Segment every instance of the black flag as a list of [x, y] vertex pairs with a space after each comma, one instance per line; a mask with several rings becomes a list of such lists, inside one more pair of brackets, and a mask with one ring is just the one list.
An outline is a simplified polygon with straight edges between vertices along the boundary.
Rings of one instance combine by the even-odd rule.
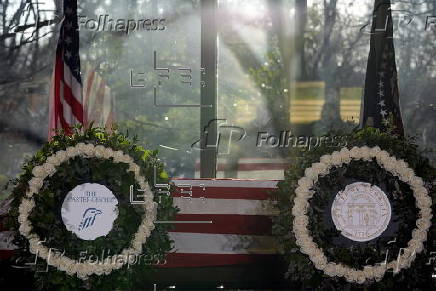
[[369, 126], [384, 129], [388, 126], [393, 127], [400, 136], [404, 134], [399, 102], [399, 96], [393, 37], [393, 25], [390, 1], [382, 0], [375, 0], [370, 40], [370, 49], [367, 67], [364, 92], [360, 127]]

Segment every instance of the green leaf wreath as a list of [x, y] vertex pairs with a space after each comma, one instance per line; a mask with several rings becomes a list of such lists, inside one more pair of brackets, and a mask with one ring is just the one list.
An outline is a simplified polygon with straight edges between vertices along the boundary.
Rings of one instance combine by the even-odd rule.
[[[326, 175], [320, 178], [313, 188], [315, 193], [309, 201], [310, 206], [308, 211], [309, 223], [308, 229], [314, 241], [323, 251], [328, 260], [359, 269], [366, 264], [373, 265], [388, 260], [395, 260], [401, 248], [406, 247], [417, 218], [417, 211], [411, 187], [380, 167], [375, 161], [370, 162], [358, 160], [339, 167], [335, 167]], [[436, 251], [436, 231], [433, 218], [424, 251], [418, 255], [410, 267], [395, 274], [387, 272], [380, 282], [367, 282], [363, 285], [349, 283], [341, 277], [330, 277], [315, 268], [313, 264], [306, 255], [300, 252], [292, 230], [293, 221], [292, 208], [298, 181], [304, 174], [305, 169], [318, 162], [321, 156], [332, 152], [332, 148], [321, 146], [309, 151], [296, 150], [291, 154], [296, 158], [285, 173], [285, 180], [279, 183], [279, 191], [272, 194], [281, 213], [274, 219], [273, 232], [283, 247], [285, 260], [289, 267], [285, 275], [292, 289], [343, 290], [361, 289], [370, 290], [383, 290], [396, 288], [400, 290], [426, 290], [435, 283], [432, 278], [434, 265], [428, 264], [431, 251]], [[343, 237], [333, 224], [330, 214], [330, 207], [333, 199], [338, 192], [344, 189], [346, 185], [357, 181], [361, 181], [377, 185], [386, 193], [392, 206], [392, 217], [387, 230], [379, 238], [363, 243], [357, 243]], [[372, 147], [377, 146], [399, 159], [406, 161], [419, 177], [423, 179], [433, 201], [432, 209], [435, 210], [436, 193], [434, 185], [436, 178], [436, 171], [422, 154], [413, 139], [400, 137], [392, 133], [385, 133], [373, 128], [365, 128], [351, 132], [347, 138], [347, 148], [366, 146]]]
[[[85, 254], [87, 259], [93, 256], [101, 260], [121, 252], [132, 240], [145, 210], [141, 206], [130, 203], [130, 185], [134, 185], [134, 189], [140, 189], [133, 173], [127, 171], [128, 165], [123, 163], [116, 163], [112, 160], [106, 159], [75, 157], [60, 165], [52, 176], [46, 178], [38, 195], [34, 195], [35, 207], [29, 216], [34, 232], [44, 240], [44, 246], [58, 250], [64, 255], [76, 260]], [[10, 214], [12, 218], [9, 222], [10, 229], [16, 231], [14, 243], [19, 247], [14, 260], [22, 264], [35, 261], [35, 255], [30, 253], [28, 240], [19, 234], [18, 207], [28, 188], [28, 182], [31, 178], [33, 168], [44, 163], [48, 157], [57, 152], [80, 143], [89, 143], [110, 148], [115, 151], [119, 150], [129, 155], [140, 168], [141, 174], [145, 177], [154, 193], [154, 168], [156, 168], [157, 184], [168, 183], [168, 176], [163, 169], [163, 164], [157, 159], [157, 151], [146, 150], [136, 144], [136, 138], [130, 140], [115, 129], [109, 132], [102, 128], [91, 127], [85, 130], [76, 126], [71, 137], [60, 132], [23, 165], [23, 172], [15, 182], [16, 186], [12, 194], [13, 200]], [[172, 242], [168, 236], [169, 224], [157, 224], [143, 247], [143, 253], [147, 258], [136, 264], [127, 265], [106, 275], [92, 275], [85, 281], [50, 266], [47, 272], [44, 271], [47, 266], [41, 258], [34, 267], [35, 289], [44, 290], [135, 290], [139, 283], [149, 282], [153, 274], [152, 265], [159, 261], [164, 262], [165, 254], [172, 249]], [[67, 193], [81, 183], [98, 183], [106, 186], [117, 195], [119, 215], [108, 235], [91, 241], [82, 240], [65, 228], [61, 216], [61, 205]], [[173, 206], [171, 197], [155, 195], [154, 200], [158, 203], [157, 220], [173, 220], [178, 210]]]

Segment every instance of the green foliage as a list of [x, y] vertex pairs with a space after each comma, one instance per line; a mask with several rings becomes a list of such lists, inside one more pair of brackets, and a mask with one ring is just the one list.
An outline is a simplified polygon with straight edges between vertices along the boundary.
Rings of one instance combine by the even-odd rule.
[[280, 53], [277, 48], [273, 48], [266, 54], [266, 62], [256, 69], [250, 68], [250, 75], [260, 90], [262, 96], [266, 99], [265, 103], [269, 110], [272, 117], [279, 128], [284, 128], [289, 122], [289, 105], [286, 101], [288, 97], [289, 84], [286, 84], [286, 78], [284, 78], [285, 72]]
[[[401, 247], [406, 247], [418, 215], [411, 189], [408, 185], [384, 170], [375, 162], [353, 161], [349, 165], [333, 168], [328, 175], [321, 177], [314, 187], [315, 195], [309, 200], [310, 208], [308, 212], [309, 220], [309, 230], [315, 242], [323, 251], [329, 260], [356, 268], [368, 264], [375, 264], [383, 262], [387, 256], [389, 261], [396, 259]], [[292, 222], [293, 218], [291, 211], [298, 181], [304, 174], [304, 170], [313, 163], [318, 162], [320, 157], [325, 154], [331, 153], [331, 149], [325, 146], [321, 146], [309, 151], [294, 148], [297, 159], [285, 173], [285, 180], [279, 183], [279, 191], [272, 194], [274, 199], [278, 200], [277, 206], [281, 214], [274, 221], [273, 232], [283, 247], [285, 258], [289, 266], [286, 276], [293, 288], [313, 288], [319, 290], [328, 290], [361, 289], [361, 286], [348, 283], [342, 278], [327, 276], [315, 268], [307, 256], [299, 252], [292, 230]], [[355, 243], [341, 236], [332, 223], [330, 215], [330, 206], [335, 194], [347, 185], [357, 181], [362, 181], [377, 185], [387, 194], [392, 206], [392, 216], [388, 231], [378, 238], [364, 243]], [[426, 186], [435, 202], [435, 191], [433, 184], [436, 179], [436, 171], [420, 153], [413, 139], [400, 137], [390, 132], [385, 133], [373, 128], [367, 128], [360, 130], [356, 130], [349, 134], [347, 140], [347, 147], [351, 148], [355, 146], [377, 146], [399, 159], [405, 160], [418, 176], [426, 182]], [[430, 256], [430, 252], [436, 249], [435, 241], [436, 233], [434, 226], [430, 231], [423, 253], [417, 255], [411, 267], [395, 275], [388, 271], [380, 282], [369, 282], [362, 286], [370, 290], [382, 290], [394, 288], [401, 290], [427, 290], [432, 284], [432, 266], [426, 264]], [[395, 244], [388, 245], [389, 241], [396, 239]], [[433, 212], [436, 204], [433, 203]]]
[[[140, 223], [144, 210], [141, 206], [131, 204], [129, 198], [129, 186], [134, 184], [134, 189], [140, 189], [132, 172], [127, 172], [127, 165], [123, 163], [116, 163], [111, 160], [92, 158], [88, 159], [77, 157], [60, 165], [54, 175], [45, 179], [44, 184], [39, 194], [34, 196], [36, 205], [29, 217], [33, 227], [33, 231], [43, 240], [46, 247], [54, 249], [73, 259], [78, 260], [81, 256], [81, 252], [88, 252], [83, 256], [87, 259], [94, 255], [101, 261], [110, 256], [120, 253], [124, 248], [128, 247]], [[136, 137], [132, 141], [114, 128], [110, 133], [101, 128], [91, 128], [84, 130], [76, 126], [73, 135], [68, 136], [60, 132], [30, 159], [24, 164], [21, 176], [15, 181], [16, 185], [12, 195], [13, 199], [11, 213], [13, 220], [9, 221], [11, 230], [18, 230], [18, 206], [28, 187], [28, 182], [32, 175], [32, 170], [35, 166], [43, 164], [47, 157], [58, 151], [81, 142], [109, 147], [115, 150], [120, 150], [131, 156], [141, 169], [141, 173], [147, 180], [151, 187], [152, 191], [156, 193], [153, 185], [154, 166], [157, 170], [157, 183], [169, 183], [168, 176], [157, 156], [157, 151], [146, 150], [136, 144]], [[103, 184], [116, 194], [118, 202], [119, 217], [114, 221], [114, 226], [107, 236], [98, 238], [92, 241], [81, 240], [73, 233], [66, 230], [61, 217], [61, 206], [65, 196], [70, 191], [77, 185], [88, 182]], [[141, 283], [148, 282], [153, 271], [150, 264], [150, 259], [147, 265], [143, 259], [141, 264], [133, 264], [114, 271], [108, 275], [92, 275], [85, 281], [50, 267], [48, 272], [35, 272], [35, 287], [40, 290], [80, 290], [84, 289], [101, 290], [136, 290], [136, 286]], [[167, 232], [172, 227], [168, 224], [157, 224], [143, 247], [143, 253], [149, 258], [163, 258], [172, 248], [172, 242], [169, 238]], [[172, 206], [172, 198], [164, 196], [158, 204], [157, 220], [173, 220], [178, 210]], [[34, 256], [29, 252], [27, 240], [17, 232], [15, 242], [21, 249], [16, 253], [21, 262], [32, 262]], [[45, 268], [45, 263], [37, 264], [38, 269]], [[155, 202], [160, 198], [155, 194]]]

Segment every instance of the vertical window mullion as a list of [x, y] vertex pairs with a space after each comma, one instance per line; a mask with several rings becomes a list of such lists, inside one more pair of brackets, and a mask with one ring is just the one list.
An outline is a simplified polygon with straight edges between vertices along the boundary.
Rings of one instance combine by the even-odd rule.
[[200, 160], [200, 178], [216, 178], [217, 156], [217, 142], [218, 138], [217, 133], [217, 122], [213, 121], [217, 119], [217, 18], [218, 0], [201, 0], [201, 67], [205, 70], [201, 77], [202, 84], [206, 84], [201, 89], [201, 99], [200, 128], [201, 143]]

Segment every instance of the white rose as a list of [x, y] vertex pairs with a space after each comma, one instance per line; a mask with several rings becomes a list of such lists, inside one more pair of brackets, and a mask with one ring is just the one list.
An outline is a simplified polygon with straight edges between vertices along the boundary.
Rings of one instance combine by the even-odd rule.
[[297, 225], [304, 227], [307, 226], [309, 221], [307, 216], [303, 215], [304, 216], [299, 216], [294, 218], [294, 224]]
[[121, 150], [118, 150], [114, 152], [114, 161], [119, 162], [120, 162], [124, 154]]
[[64, 264], [60, 264], [57, 268], [58, 270], [63, 271], [68, 271], [66, 269], [66, 265]]
[[306, 236], [307, 234], [307, 232], [305, 228], [297, 227], [293, 228], [293, 230], [292, 230], [295, 236], [300, 238]]
[[78, 155], [78, 150], [74, 147], [70, 147], [72, 146], [68, 147], [67, 147], [66, 151], [66, 155], [70, 158], [72, 158]]
[[336, 166], [340, 166], [342, 164], [342, 160], [341, 155], [338, 151], [334, 151], [331, 155], [331, 161], [332, 165]]
[[359, 284], [363, 284], [366, 280], [365, 275], [363, 272], [361, 275], [360, 273], [356, 279], [356, 282]]
[[26, 214], [21, 211], [20, 212], [20, 213], [17, 219], [20, 224], [24, 222], [27, 218], [27, 214], [28, 216], [27, 212]]
[[128, 171], [130, 171], [134, 173], [139, 173], [140, 169], [140, 168], [137, 164], [133, 163], [130, 163], [129, 166]]
[[420, 199], [416, 201], [416, 205], [420, 208], [427, 208], [431, 207], [432, 203], [432, 199], [428, 196], [423, 196], [425, 197], [420, 197]]
[[88, 264], [84, 266], [84, 271], [85, 269], [86, 274], [90, 275], [94, 273], [94, 271], [96, 268], [94, 265]]
[[341, 264], [336, 264], [336, 274], [339, 276], [345, 276], [345, 275], [347, 271], [347, 269]]
[[317, 254], [311, 258], [312, 260], [312, 261], [317, 269], [322, 270], [327, 267], [327, 261], [324, 255], [320, 254]]
[[29, 215], [29, 214], [35, 206], [35, 204], [33, 200], [29, 200], [25, 198], [23, 198], [22, 202], [19, 207], [19, 213], [26, 216]]
[[426, 188], [424, 187], [419, 187], [415, 189], [414, 190], [414, 196], [417, 201], [422, 199], [428, 196], [428, 192]]
[[402, 173], [402, 180], [407, 183], [409, 183], [414, 180], [415, 175], [414, 171], [410, 168], [408, 168], [403, 172]]
[[126, 163], [128, 164], [133, 163], [133, 159], [128, 155], [125, 154], [121, 157], [120, 162]]
[[427, 238], [427, 231], [418, 229], [414, 229], [412, 232], [412, 239], [416, 240], [417, 241], [422, 242], [426, 240]]
[[55, 153], [57, 154], [55, 155], [60, 163], [66, 161], [68, 157], [66, 151], [62, 150]]
[[43, 185], [43, 179], [39, 178], [34, 178], [36, 177], [32, 178], [29, 182], [29, 187], [34, 187], [38, 189], [40, 189]]
[[307, 195], [307, 191], [308, 193], [307, 187], [298, 186], [295, 190], [296, 197], [306, 197]]
[[46, 163], [42, 165], [43, 168], [46, 175], [49, 176], [50, 176], [55, 173], [56, 169], [54, 165], [50, 163]]
[[[416, 222], [416, 224], [420, 230], [421, 231], [426, 233], [426, 231], [430, 228], [431, 224], [430, 220], [425, 218], [419, 218]], [[416, 231], [418, 231], [417, 229]]]
[[29, 243], [29, 249], [32, 254], [38, 254], [43, 247], [42, 247], [36, 243], [32, 242], [33, 243]]
[[361, 158], [364, 160], [371, 160], [372, 156], [371, 153], [371, 149], [369, 147], [365, 146], [363, 146], [362, 148], [361, 146], [359, 153], [360, 151]]
[[113, 156], [114, 151], [113, 150], [109, 148], [105, 148], [104, 152], [103, 153], [103, 158], [108, 159]]
[[99, 158], [103, 158], [104, 157], [105, 147], [101, 145], [97, 145], [95, 148], [95, 156]]
[[143, 236], [146, 238], [150, 236], [151, 232], [151, 229], [149, 229], [143, 228], [141, 231]]
[[423, 243], [414, 239], [412, 239], [408, 244], [408, 249], [410, 249], [410, 254], [404, 254], [409, 256], [406, 256], [410, 259], [412, 259], [413, 258], [415, 254], [422, 252], [424, 248]]
[[57, 156], [55, 155], [51, 155], [53, 156], [49, 156], [46, 160], [46, 163], [53, 164], [51, 165], [56, 166], [60, 164], [61, 163]]
[[364, 268], [363, 272], [365, 277], [368, 278], [373, 278], [375, 277], [374, 268], [371, 266], [364, 266]]
[[350, 156], [356, 159], [360, 159], [361, 154], [360, 152], [360, 148], [356, 146], [354, 146], [350, 151]]
[[29, 198], [31, 198], [33, 195], [34, 194], [38, 192], [39, 191], [39, 187], [35, 187], [34, 185], [29, 185], [29, 188], [27, 192], [26, 190], [26, 196]]
[[294, 205], [292, 209], [292, 213], [295, 217], [300, 215], [304, 215], [305, 213], [304, 209], [302, 209], [302, 207], [295, 204]]
[[45, 172], [43, 168], [44, 167], [39, 166], [35, 166], [32, 170], [32, 175], [37, 178], [41, 178], [45, 177]]
[[84, 145], [83, 150], [84, 154], [88, 155], [89, 156], [93, 156], [95, 152], [95, 146], [92, 144], [85, 144], [85, 147]]
[[386, 266], [377, 266], [373, 268], [374, 278], [376, 281], [380, 281], [383, 277], [385, 273], [386, 269]]
[[405, 169], [409, 168], [409, 167], [408, 163], [403, 160], [404, 159], [400, 159], [397, 161], [397, 165], [396, 165], [398, 169]]
[[432, 212], [430, 208], [423, 208], [425, 209], [421, 209], [420, 212], [421, 217], [427, 219], [427, 220], [431, 219], [432, 215]]
[[410, 185], [414, 188], [418, 188], [423, 187], [424, 183], [422, 179], [422, 178], [416, 176], [410, 181]]
[[389, 153], [383, 150], [381, 150], [378, 154], [376, 158], [378, 163], [381, 165], [383, 165], [385, 161], [387, 161], [390, 157]]
[[299, 195], [295, 197], [294, 202], [295, 204], [300, 205], [304, 205], [307, 201], [306, 197], [302, 195]]
[[357, 282], [361, 280], [360, 277], [361, 279], [361, 277], [358, 271], [354, 270], [353, 269], [350, 273], [350, 278], [353, 282]]
[[74, 147], [76, 148], [79, 155], [85, 154], [86, 152], [86, 147], [85, 143], [79, 143]]
[[142, 245], [143, 243], [140, 239], [136, 240], [137, 239], [133, 240], [131, 244], [133, 249], [139, 251], [143, 250], [142, 249]]
[[328, 166], [326, 167], [329, 167], [332, 163], [331, 155], [323, 155], [322, 157], [321, 155], [320, 162], [322, 163]]
[[144, 227], [144, 231], [151, 231], [155, 229], [155, 225], [153, 221], [147, 221], [146, 225], [145, 223], [146, 227], [145, 229]]
[[65, 270], [67, 274], [71, 276], [75, 274], [75, 268], [72, 266], [68, 266], [70, 267], [66, 267]]
[[88, 275], [85, 269], [82, 267], [83, 268], [79, 268], [77, 271], [77, 276], [82, 279], [86, 280], [88, 276]]
[[158, 203], [157, 203], [153, 201], [153, 197], [151, 195], [147, 195], [146, 197], [145, 195], [146, 206], [146, 210], [150, 212], [156, 213], [156, 212], [158, 208]]
[[60, 256], [56, 253], [51, 251], [47, 259], [47, 263], [53, 266], [60, 266], [58, 265], [62, 264], [62, 260]]
[[306, 177], [303, 177], [298, 180], [298, 185], [304, 188], [309, 189], [313, 186], [313, 181], [310, 179]]
[[307, 237], [303, 237], [301, 240], [301, 247], [307, 250], [313, 250], [315, 251], [314, 256], [316, 255], [318, 251], [317, 246], [313, 241], [311, 238]]
[[26, 222], [21, 223], [19, 227], [19, 231], [22, 235], [27, 236], [29, 233], [31, 229], [31, 227], [29, 223], [27, 222], [29, 221], [24, 221]]
[[334, 263], [329, 263], [329, 265], [328, 263], [324, 269], [324, 273], [329, 276], [334, 277], [332, 276], [337, 276], [336, 268], [336, 264]]
[[295, 207], [294, 215], [296, 216], [299, 215], [302, 215], [306, 213], [308, 206], [308, 202], [304, 200], [299, 200], [297, 201], [296, 201], [293, 208], [292, 209], [294, 210]]
[[312, 168], [321, 176], [326, 175], [329, 171], [328, 165], [322, 162], [318, 162], [320, 163], [316, 163], [312, 164]]
[[137, 180], [139, 185], [142, 190], [146, 189], [148, 184], [147, 185], [144, 181], [144, 179], [139, 180], [138, 178]]
[[96, 268], [94, 271], [95, 274], [100, 276], [101, 275], [105, 274], [104, 273], [104, 270], [100, 268]]
[[318, 175], [317, 171], [312, 168], [306, 168], [305, 171], [305, 176], [312, 180], [317, 181], [318, 179]]
[[379, 155], [381, 151], [380, 147], [379, 146], [375, 146], [375, 147], [370, 148], [370, 155], [373, 157], [375, 157]]
[[341, 156], [342, 162], [345, 163], [349, 163], [351, 160], [352, 159], [351, 156], [349, 149], [344, 147], [345, 148], [342, 148], [339, 152]]

